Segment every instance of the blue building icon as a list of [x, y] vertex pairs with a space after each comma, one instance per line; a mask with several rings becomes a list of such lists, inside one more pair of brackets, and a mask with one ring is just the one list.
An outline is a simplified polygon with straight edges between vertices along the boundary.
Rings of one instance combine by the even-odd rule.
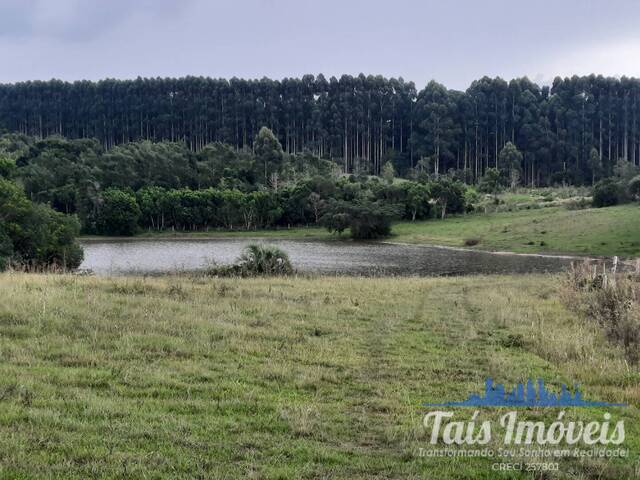
[[547, 390], [543, 380], [538, 378], [536, 388], [532, 379], [528, 379], [526, 386], [522, 383], [517, 384], [512, 390], [506, 391], [504, 384], [496, 383], [490, 377], [485, 380], [484, 394], [471, 393], [465, 401], [440, 403], [422, 403], [424, 407], [445, 406], [453, 407], [461, 406], [518, 407], [592, 407], [597, 406], [618, 407], [627, 406], [622, 404], [594, 401], [587, 401], [582, 398], [582, 393], [576, 385], [573, 395], [564, 383], [559, 394]]

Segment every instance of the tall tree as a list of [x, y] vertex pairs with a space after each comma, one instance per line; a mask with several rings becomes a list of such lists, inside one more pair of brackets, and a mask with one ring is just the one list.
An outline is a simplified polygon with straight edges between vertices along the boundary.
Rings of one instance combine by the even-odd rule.
[[278, 186], [278, 177], [283, 166], [284, 156], [282, 146], [271, 130], [266, 127], [262, 127], [257, 135], [254, 146], [257, 161], [264, 169], [263, 184], [267, 185], [270, 184], [277, 192]]
[[499, 167], [508, 172], [511, 188], [515, 188], [519, 182], [521, 174], [523, 157], [521, 153], [513, 143], [507, 142], [500, 152], [499, 157]]

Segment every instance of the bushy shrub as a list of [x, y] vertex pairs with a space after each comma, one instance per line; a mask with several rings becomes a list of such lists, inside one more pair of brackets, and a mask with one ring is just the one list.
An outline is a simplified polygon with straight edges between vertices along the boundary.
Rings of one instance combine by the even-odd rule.
[[490, 168], [486, 170], [485, 175], [481, 178], [478, 186], [478, 190], [483, 193], [496, 195], [497, 194], [504, 190], [504, 179], [501, 173], [498, 169], [494, 168]]
[[243, 273], [254, 275], [287, 275], [293, 273], [293, 268], [287, 253], [275, 246], [251, 244], [245, 250], [238, 260]]
[[220, 276], [239, 276], [243, 277], [262, 276], [281, 276], [294, 274], [294, 270], [287, 253], [275, 246], [254, 244], [250, 244], [245, 249], [238, 259], [235, 264], [218, 267], [214, 266], [210, 268], [208, 273]]
[[616, 205], [620, 202], [620, 189], [617, 181], [612, 178], [608, 178], [600, 181], [594, 186], [592, 205], [597, 208], [598, 208]]
[[397, 209], [390, 205], [386, 205], [379, 202], [360, 202], [351, 206], [350, 211], [350, 227], [351, 237], [355, 239], [374, 239], [389, 236], [391, 232], [391, 224], [394, 218], [398, 218], [399, 214]]
[[350, 230], [351, 237], [355, 239], [375, 239], [390, 235], [392, 221], [401, 215], [400, 206], [387, 204], [381, 201], [374, 202], [364, 199], [359, 199], [353, 203], [338, 201], [331, 202], [321, 219], [321, 223], [330, 231], [340, 233], [348, 226]]
[[77, 218], [57, 212], [45, 205], [33, 203], [27, 199], [23, 190], [14, 183], [5, 179], [0, 179], [0, 234], [0, 269], [6, 268], [10, 264], [20, 267], [38, 270], [54, 267], [66, 269], [76, 268], [82, 262], [83, 252], [76, 239], [79, 233], [80, 227]]
[[349, 214], [345, 212], [337, 211], [330, 211], [323, 215], [320, 220], [320, 224], [326, 228], [330, 233], [336, 233], [340, 235], [348, 228], [351, 222], [351, 219]]
[[14, 174], [16, 169], [16, 165], [14, 161], [6, 156], [0, 154], [0, 178], [12, 178]]
[[28, 242], [22, 242], [23, 263], [29, 263], [34, 268], [47, 267], [53, 267], [65, 269], [73, 269], [79, 266], [84, 256], [83, 251], [76, 239], [80, 232], [80, 224], [77, 217], [63, 214], [41, 204], [34, 204], [30, 221], [31, 227]]
[[474, 211], [476, 207], [481, 201], [481, 196], [476, 189], [472, 187], [468, 187], [465, 192], [464, 196], [464, 200], [465, 208], [466, 212], [470, 212]]
[[637, 175], [630, 180], [627, 186], [627, 191], [628, 189], [629, 196], [635, 200], [640, 200], [640, 175]]

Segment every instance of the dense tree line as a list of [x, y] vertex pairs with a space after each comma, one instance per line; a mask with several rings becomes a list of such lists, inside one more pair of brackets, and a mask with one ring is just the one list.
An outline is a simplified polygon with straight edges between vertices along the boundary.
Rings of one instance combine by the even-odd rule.
[[425, 184], [407, 181], [389, 185], [376, 178], [357, 178], [353, 176], [336, 179], [314, 177], [278, 190], [257, 190], [245, 192], [235, 189], [210, 188], [195, 190], [189, 188], [167, 189], [160, 187], [145, 187], [135, 192], [129, 189], [111, 188], [102, 193], [100, 204], [92, 218], [85, 218], [85, 228], [96, 233], [111, 235], [134, 235], [139, 229], [197, 231], [213, 229], [245, 230], [303, 225], [320, 225], [339, 233], [350, 227], [352, 236], [359, 238], [375, 238], [389, 234], [392, 219], [414, 220], [427, 218], [436, 212], [443, 217], [448, 213], [462, 213], [468, 205], [465, 201], [467, 186], [446, 176]]
[[[378, 174], [388, 161], [404, 176], [411, 169], [438, 175], [456, 169], [467, 182], [477, 182], [489, 168], [511, 168], [501, 164], [500, 153], [509, 141], [523, 154], [517, 166], [519, 181], [530, 186], [564, 182], [591, 183], [611, 175], [619, 160], [640, 166], [640, 80], [629, 78], [616, 79], [599, 76], [556, 78], [550, 87], [541, 87], [525, 78], [508, 81], [485, 77], [472, 83], [466, 91], [453, 91], [433, 81], [418, 93], [412, 82], [375, 76], [343, 76], [339, 78], [307, 75], [300, 79], [269, 80], [215, 79], [196, 77], [171, 79], [104, 80], [97, 82], [28, 82], [0, 85], [0, 128], [41, 139], [54, 134], [74, 139], [98, 139], [97, 147], [107, 150], [135, 141], [138, 149], [141, 141], [167, 142], [167, 155], [173, 155], [171, 143], [184, 143], [191, 152], [202, 152], [218, 142], [229, 147], [228, 157], [241, 162], [244, 152], [255, 150], [260, 127], [266, 126], [275, 133], [286, 154], [299, 155], [306, 151], [318, 158], [333, 160], [344, 172]], [[138, 152], [128, 152], [133, 159]]]
[[0, 128], [40, 137], [56, 134], [71, 138], [97, 138], [105, 148], [137, 140], [168, 141], [184, 141], [195, 152], [214, 142], [226, 143], [235, 149], [250, 148], [261, 127], [266, 126], [275, 132], [287, 153], [300, 153], [306, 149], [323, 158], [343, 158], [345, 169], [351, 170], [364, 161], [370, 169], [379, 168], [384, 157], [393, 150], [406, 157], [409, 147], [411, 105], [415, 95], [415, 85], [403, 81], [370, 76], [332, 78], [327, 80], [322, 76], [307, 75], [300, 79], [268, 80], [216, 79], [191, 77], [180, 79], [138, 79], [133, 81], [105, 80], [96, 83], [87, 81], [68, 83], [59, 81], [18, 83], [13, 85], [0, 85]]
[[317, 157], [308, 152], [295, 155], [287, 154], [273, 133], [262, 127], [254, 141], [254, 150], [236, 150], [222, 143], [209, 144], [196, 153], [183, 143], [139, 141], [116, 146], [106, 151], [96, 140], [67, 138], [52, 136], [40, 140], [20, 134], [0, 135], [0, 171], [7, 170], [22, 184], [31, 201], [48, 205], [65, 214], [78, 215], [84, 232], [111, 235], [131, 235], [140, 229], [161, 230], [255, 229], [301, 225], [324, 225], [337, 233], [349, 227], [352, 234], [370, 237], [384, 234], [393, 218], [413, 220], [464, 211], [467, 186], [450, 176], [417, 175], [414, 180], [396, 179], [394, 169], [390, 162], [384, 165], [382, 177], [360, 174], [343, 175], [335, 163]]

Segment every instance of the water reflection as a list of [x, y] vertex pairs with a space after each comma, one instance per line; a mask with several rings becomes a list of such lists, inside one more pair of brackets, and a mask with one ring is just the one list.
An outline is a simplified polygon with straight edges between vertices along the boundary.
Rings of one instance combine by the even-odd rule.
[[[288, 253], [294, 266], [298, 271], [331, 274], [392, 275], [424, 275], [429, 276], [507, 273], [560, 272], [571, 263], [571, 258], [513, 255], [499, 255], [483, 252], [438, 247], [368, 242], [330, 242], [270, 239], [264, 242], [277, 245]], [[183, 271], [195, 271], [205, 268], [213, 262], [221, 264], [234, 262], [246, 245], [257, 241], [245, 238], [235, 239], [153, 240], [84, 241], [85, 259], [80, 269], [88, 269], [99, 275], [159, 274]]]

